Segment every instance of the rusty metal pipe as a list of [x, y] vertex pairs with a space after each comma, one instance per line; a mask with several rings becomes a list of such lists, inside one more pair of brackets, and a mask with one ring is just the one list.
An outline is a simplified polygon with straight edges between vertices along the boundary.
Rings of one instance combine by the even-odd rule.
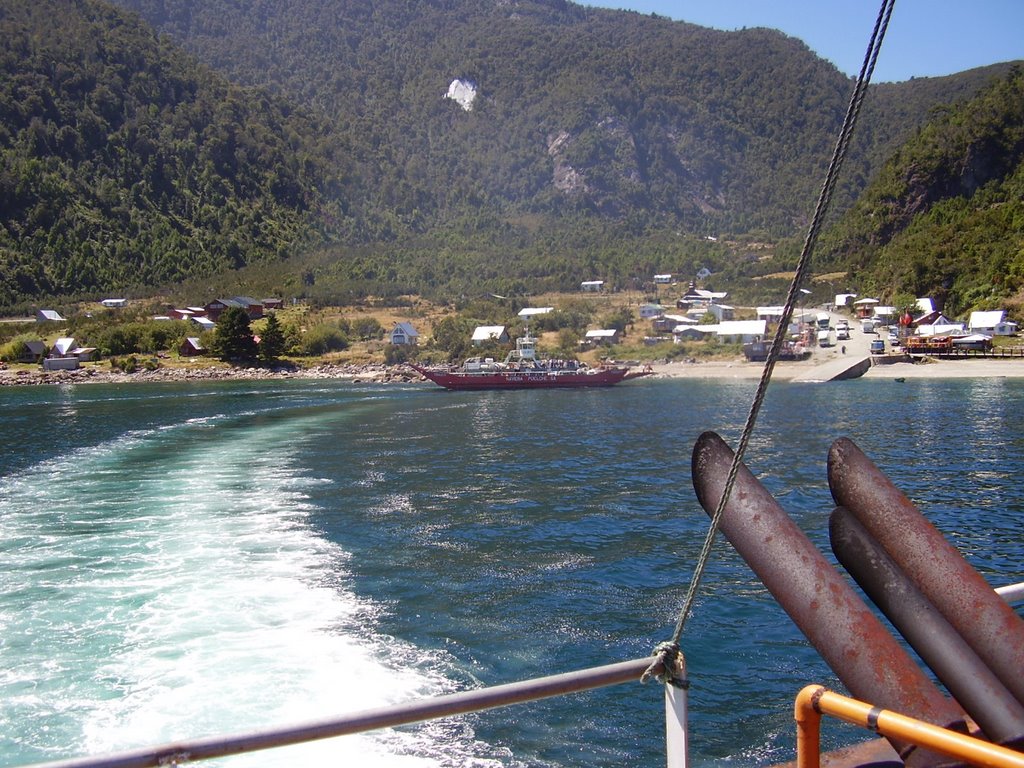
[[950, 624], [901, 571], [896, 564], [849, 510], [838, 506], [830, 517], [829, 531], [832, 549], [838, 559], [872, 601], [891, 622], [987, 736], [996, 743], [1017, 747], [1024, 745], [1024, 709]]
[[[933, 684], [843, 578], [821, 554], [747, 468], [741, 464], [731, 497], [724, 511], [719, 528], [738, 551], [848, 689], [855, 697], [942, 726], [966, 732], [960, 709]], [[697, 439], [692, 456], [692, 477], [698, 499], [709, 515], [716, 511], [734, 453], [716, 433], [706, 432]], [[938, 765], [944, 758], [915, 750], [904, 742], [892, 744], [910, 766]]]
[[850, 510], [916, 586], [968, 643], [1019, 702], [1024, 705], [1024, 622], [945, 538], [867, 457], [851, 440], [843, 438], [834, 442], [829, 452], [828, 469], [829, 484], [836, 503]]

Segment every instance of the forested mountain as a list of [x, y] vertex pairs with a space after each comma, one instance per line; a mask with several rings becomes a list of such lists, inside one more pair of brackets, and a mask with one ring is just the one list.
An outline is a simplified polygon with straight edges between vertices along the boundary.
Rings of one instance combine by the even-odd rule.
[[[397, 210], [403, 227], [423, 231], [482, 207], [503, 213], [528, 211], [557, 215], [577, 211], [630, 220], [646, 228], [670, 225], [701, 232], [765, 230], [776, 235], [791, 233], [813, 200], [849, 98], [851, 81], [797, 40], [767, 29], [724, 32], [636, 13], [587, 8], [559, 0], [197, 0], [118, 0], [238, 82], [268, 85], [327, 114], [359, 158], [376, 207]], [[928, 86], [925, 81], [887, 86], [867, 109], [872, 127], [857, 146], [857, 167], [840, 193], [840, 204], [849, 205], [881, 158], [926, 118], [929, 107], [973, 93], [983, 78], [959, 75]], [[442, 97], [456, 77], [474, 84], [478, 94], [470, 112]], [[863, 35], [866, 45], [873, 18], [866, 17]]]
[[38, 295], [69, 295], [168, 283], [286, 256], [307, 240], [319, 241], [323, 218], [343, 216], [345, 192], [340, 187], [346, 160], [324, 122], [259, 89], [240, 87], [201, 67], [130, 14], [103, 3], [56, 0], [0, 1], [0, 295], [0, 306]]
[[[796, 40], [767, 29], [721, 32], [652, 16], [587, 8], [553, 0], [117, 0], [140, 18], [98, 0], [0, 1], [0, 306], [41, 295], [86, 294], [176, 283], [246, 266], [253, 293], [287, 289], [326, 300], [366, 292], [460, 293], [472, 290], [569, 288], [582, 278], [603, 277], [619, 285], [640, 275], [725, 268], [736, 255], [704, 236], [730, 234], [772, 241], [800, 235], [817, 194], [853, 82]], [[970, 97], [1004, 66], [947, 77], [873, 86], [836, 200], [839, 210], [849, 207], [888, 154], [928, 119], [931, 108]], [[456, 78], [475, 96], [470, 109], [445, 95]]]
[[952, 315], [971, 309], [1012, 308], [1019, 312], [1024, 306], [1024, 69], [1018, 67], [967, 103], [936, 112], [933, 119], [895, 153], [843, 220], [822, 239], [822, 261], [848, 269], [854, 283], [866, 290], [890, 295], [894, 287], [917, 296], [931, 296]]

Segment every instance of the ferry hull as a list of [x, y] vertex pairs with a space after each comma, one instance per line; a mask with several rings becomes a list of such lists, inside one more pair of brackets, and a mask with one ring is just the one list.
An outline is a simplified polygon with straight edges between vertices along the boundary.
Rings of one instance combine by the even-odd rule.
[[415, 370], [429, 380], [449, 390], [541, 389], [564, 388], [610, 387], [628, 379], [649, 375], [647, 371], [631, 371], [626, 368], [605, 368], [589, 372], [516, 371], [470, 372], [456, 370], [436, 369], [413, 366]]

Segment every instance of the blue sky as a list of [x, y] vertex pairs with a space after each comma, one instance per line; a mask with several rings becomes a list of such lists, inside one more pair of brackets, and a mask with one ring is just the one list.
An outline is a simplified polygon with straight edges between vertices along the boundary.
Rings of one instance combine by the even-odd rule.
[[[1024, 60], [1024, 0], [897, 0], [872, 82], [905, 80], [914, 77], [946, 75], [979, 66], [1011, 60]], [[814, 51], [849, 75], [858, 74], [881, 2], [871, 0], [579, 0], [587, 5], [635, 10], [720, 29], [733, 30], [748, 27], [772, 27], [803, 41]]]

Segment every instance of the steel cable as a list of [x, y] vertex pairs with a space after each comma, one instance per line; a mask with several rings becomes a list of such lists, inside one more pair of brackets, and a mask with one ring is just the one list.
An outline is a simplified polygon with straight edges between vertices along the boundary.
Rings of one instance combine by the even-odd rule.
[[795, 274], [789, 289], [786, 302], [729, 470], [721, 498], [712, 517], [689, 587], [670, 641], [659, 645], [655, 652], [661, 662], [665, 656], [678, 652], [678, 644], [690, 613], [710, 556], [724, 510], [728, 502], [741, 464], [767, 391], [775, 365], [781, 352], [799, 292], [809, 270], [811, 255], [832, 197], [838, 176], [848, 150], [850, 139], [860, 111], [892, 12], [895, 0], [883, 0], [876, 21], [869, 44], [819, 196], [813, 217], [805, 238]]

